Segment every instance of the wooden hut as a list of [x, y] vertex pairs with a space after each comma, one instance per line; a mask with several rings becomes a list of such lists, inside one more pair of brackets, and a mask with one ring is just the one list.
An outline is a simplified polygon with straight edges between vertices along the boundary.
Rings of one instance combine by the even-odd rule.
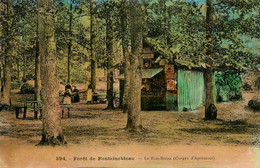
[[[190, 111], [194, 110], [203, 104], [205, 96], [204, 78], [203, 73], [203, 68], [196, 67], [194, 68], [188, 68], [180, 64], [175, 63], [168, 60], [163, 57], [158, 51], [154, 50], [150, 45], [144, 44], [143, 52], [142, 55], [143, 59], [142, 80], [141, 100], [142, 110], [169, 110], [186, 111]], [[124, 74], [120, 74], [118, 78], [120, 81], [120, 96], [122, 100], [123, 91], [124, 79]]]

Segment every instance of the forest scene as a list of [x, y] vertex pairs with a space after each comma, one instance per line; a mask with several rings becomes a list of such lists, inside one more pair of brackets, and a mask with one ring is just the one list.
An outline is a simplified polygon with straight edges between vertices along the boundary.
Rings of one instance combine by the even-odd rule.
[[260, 34], [260, 0], [0, 0], [0, 168], [65, 167], [114, 167], [149, 168], [179, 167], [236, 168], [253, 168], [260, 167]]

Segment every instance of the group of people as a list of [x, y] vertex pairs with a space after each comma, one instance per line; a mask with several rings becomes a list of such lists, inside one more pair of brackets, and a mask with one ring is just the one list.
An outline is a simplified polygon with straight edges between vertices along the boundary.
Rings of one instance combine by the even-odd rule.
[[[71, 103], [73, 103], [80, 102], [80, 98], [79, 93], [80, 93], [76, 86], [73, 86], [73, 89], [72, 86], [69, 84], [68, 83], [65, 87], [65, 91], [63, 95], [62, 93], [62, 104], [65, 105], [71, 105]], [[91, 84], [89, 84], [85, 93], [86, 103], [88, 104], [92, 104], [96, 102], [98, 98], [97, 93], [94, 92]]]
[[65, 91], [63, 96], [62, 103], [64, 105], [70, 105], [72, 103], [80, 102], [79, 91], [75, 85], [73, 89], [72, 86], [69, 84], [68, 83], [65, 87]]

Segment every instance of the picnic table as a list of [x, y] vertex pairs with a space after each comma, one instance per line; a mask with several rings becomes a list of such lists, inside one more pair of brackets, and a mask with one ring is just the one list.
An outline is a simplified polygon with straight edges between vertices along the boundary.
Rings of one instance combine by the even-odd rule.
[[[23, 112], [23, 119], [27, 118], [26, 117], [27, 111], [27, 109], [33, 109], [34, 113], [34, 118], [37, 119], [38, 119], [38, 111], [40, 111], [40, 117], [42, 114], [42, 101], [32, 100], [27, 100], [25, 101], [18, 101], [23, 104], [21, 105], [13, 105], [13, 106], [15, 110], [16, 119], [17, 118], [19, 118], [19, 113], [22, 112]], [[72, 107], [71, 105], [61, 105], [62, 115], [62, 119], [65, 111], [65, 109], [67, 109], [67, 113], [68, 119], [70, 116], [70, 111]]]
[[14, 105], [14, 106], [16, 117], [17, 118], [19, 117], [19, 113], [23, 111], [22, 110], [24, 111], [23, 118], [26, 118], [27, 109], [33, 109], [34, 113], [34, 118], [37, 119], [38, 119], [38, 112], [39, 110], [41, 115], [42, 108], [41, 101], [39, 100], [27, 100], [25, 101], [19, 101], [24, 105]]

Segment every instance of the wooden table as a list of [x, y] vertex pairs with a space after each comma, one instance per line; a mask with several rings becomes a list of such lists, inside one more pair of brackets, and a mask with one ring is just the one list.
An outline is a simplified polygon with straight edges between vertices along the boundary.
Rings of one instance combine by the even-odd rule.
[[41, 101], [37, 100], [39, 101], [35, 100], [31, 101], [32, 100], [28, 100], [24, 101], [19, 101], [23, 103], [23, 105], [17, 105], [13, 106], [15, 107], [16, 118], [18, 118], [20, 110], [21, 112], [23, 108], [24, 110], [23, 118], [26, 118], [27, 109], [30, 108], [34, 110], [34, 118], [37, 119], [38, 119], [38, 110], [40, 110], [40, 115], [41, 113], [42, 108], [41, 103]]

